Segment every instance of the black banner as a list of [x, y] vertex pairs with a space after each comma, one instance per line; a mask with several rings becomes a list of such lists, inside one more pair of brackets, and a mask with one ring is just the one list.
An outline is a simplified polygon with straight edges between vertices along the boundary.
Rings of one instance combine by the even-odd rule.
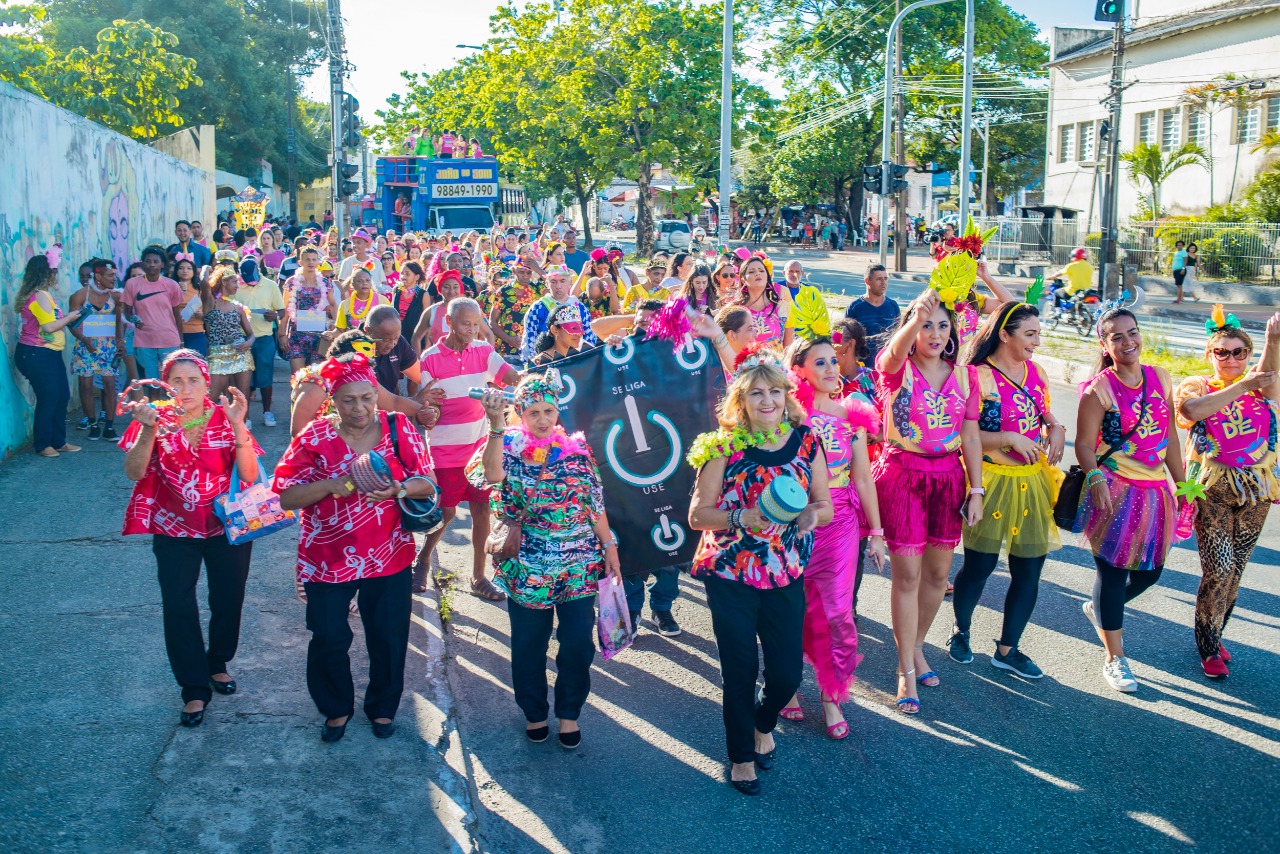
[[714, 407], [724, 389], [724, 375], [718, 358], [706, 340], [696, 339], [674, 354], [670, 341], [628, 339], [622, 348], [600, 347], [554, 363], [566, 384], [560, 400], [561, 420], [567, 430], [584, 432], [600, 466], [610, 526], [618, 539], [623, 574], [633, 574], [690, 562], [700, 534], [688, 528], [687, 517], [695, 473], [684, 460], [694, 437], [715, 427]]

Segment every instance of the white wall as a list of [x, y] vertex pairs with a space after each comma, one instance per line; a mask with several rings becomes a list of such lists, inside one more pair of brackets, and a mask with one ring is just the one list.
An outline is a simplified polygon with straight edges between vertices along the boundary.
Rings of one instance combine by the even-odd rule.
[[[1161, 111], [1178, 107], [1178, 99], [1189, 85], [1211, 81], [1216, 75], [1227, 72], [1258, 79], [1275, 78], [1280, 67], [1280, 9], [1126, 48], [1125, 83], [1136, 82], [1124, 91], [1122, 119], [1119, 130], [1122, 151], [1131, 150], [1137, 142], [1138, 114], [1155, 112], [1158, 142]], [[1060, 129], [1066, 125], [1094, 127], [1095, 158], [1099, 155], [1095, 124], [1108, 115], [1103, 103], [1110, 74], [1110, 49], [1104, 52], [1051, 67], [1045, 203], [1075, 208], [1087, 216], [1094, 170], [1081, 165], [1078, 138], [1073, 160], [1062, 163]], [[1234, 111], [1228, 109], [1214, 115], [1212, 150], [1214, 157], [1214, 202], [1225, 203], [1235, 174], [1235, 201], [1240, 201], [1242, 189], [1265, 163], [1265, 155], [1250, 153], [1251, 144], [1236, 144]], [[1201, 213], [1210, 203], [1208, 170], [1190, 165], [1175, 173], [1162, 187], [1161, 207], [1166, 215]], [[1118, 210], [1122, 219], [1135, 214], [1141, 192], [1130, 182], [1122, 164]], [[1188, 140], [1187, 111], [1183, 109], [1180, 118], [1181, 140]], [[1280, 97], [1280, 81], [1271, 80], [1265, 93]], [[1099, 202], [1095, 201], [1094, 231], [1097, 227]], [[1266, 109], [1263, 103], [1262, 118], [1265, 131]], [[1152, 14], [1148, 8], [1141, 9], [1143, 15]]]
[[121, 274], [148, 243], [171, 244], [173, 221], [199, 215], [212, 205], [205, 172], [147, 146], [140, 144], [0, 81], [0, 221], [0, 301], [5, 307], [0, 325], [0, 455], [24, 444], [30, 436], [29, 406], [23, 393], [27, 386], [12, 366], [12, 352], [17, 339], [18, 319], [11, 309], [27, 259], [61, 242], [63, 259], [55, 299], [65, 308], [68, 295], [78, 288], [77, 267], [93, 256], [113, 258]]

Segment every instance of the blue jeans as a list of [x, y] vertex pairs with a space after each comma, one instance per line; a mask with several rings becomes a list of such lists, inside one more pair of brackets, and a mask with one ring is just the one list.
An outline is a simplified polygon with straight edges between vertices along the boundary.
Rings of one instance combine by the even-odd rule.
[[160, 365], [167, 356], [179, 348], [173, 347], [159, 348], [135, 347], [135, 358], [139, 371], [140, 377], [156, 379], [160, 378]]
[[192, 333], [188, 333], [184, 332], [182, 336], [183, 340], [183, 347], [194, 350], [207, 358], [208, 352], [207, 337], [204, 332]]
[[[647, 586], [650, 593], [650, 607], [652, 611], [669, 611], [679, 594], [678, 578], [680, 567], [671, 567], [654, 572], [655, 579], [651, 585], [645, 585], [650, 573], [631, 575], [624, 578], [624, 586], [629, 610], [633, 613], [641, 612], [644, 604], [644, 593]], [[687, 569], [687, 564], [682, 566]]]
[[260, 389], [269, 387], [273, 384], [275, 361], [277, 354], [275, 335], [269, 334], [256, 337], [251, 350], [254, 361], [254, 368], [251, 375], [251, 388]]
[[511, 627], [510, 646], [511, 650], [512, 684], [516, 702], [530, 724], [547, 720], [549, 710], [546, 660], [554, 617], [560, 621], [555, 635], [560, 646], [556, 657], [557, 675], [554, 689], [555, 717], [566, 720], [577, 720], [590, 691], [590, 669], [595, 653], [595, 595], [558, 603], [552, 608], [528, 608], [509, 598], [507, 603]]
[[66, 445], [66, 422], [67, 410], [70, 399], [70, 388], [67, 376], [67, 370], [61, 351], [19, 343], [15, 346], [15, 366], [31, 385], [36, 398], [33, 420], [33, 449], [38, 452], [51, 447], [56, 449]]

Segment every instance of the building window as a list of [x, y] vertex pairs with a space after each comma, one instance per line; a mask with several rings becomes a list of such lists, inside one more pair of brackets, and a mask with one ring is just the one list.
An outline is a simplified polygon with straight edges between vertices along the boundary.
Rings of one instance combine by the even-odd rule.
[[1058, 161], [1061, 163], [1067, 163], [1075, 161], [1075, 125], [1065, 125], [1060, 127], [1059, 132]]
[[929, 188], [925, 187], [920, 187], [920, 209], [927, 209], [928, 205], [928, 196]]
[[1260, 136], [1260, 128], [1262, 116], [1262, 108], [1259, 104], [1237, 111], [1237, 144], [1249, 144], [1256, 143]]
[[1280, 96], [1271, 96], [1266, 101], [1266, 132], [1271, 133], [1280, 131]]
[[1077, 128], [1077, 132], [1079, 143], [1079, 160], [1083, 162], [1090, 162], [1094, 160], [1095, 156], [1095, 126], [1093, 122], [1079, 124]]
[[1181, 117], [1181, 112], [1179, 108], [1161, 110], [1161, 121], [1160, 144], [1162, 150], [1166, 152], [1176, 150], [1182, 143], [1181, 136], [1182, 132]]
[[1156, 129], [1155, 112], [1145, 112], [1137, 115], [1137, 142], [1152, 145], [1156, 144]]
[[1208, 122], [1206, 114], [1197, 110], [1188, 110], [1187, 121], [1187, 131], [1188, 141], [1205, 149], [1208, 144]]

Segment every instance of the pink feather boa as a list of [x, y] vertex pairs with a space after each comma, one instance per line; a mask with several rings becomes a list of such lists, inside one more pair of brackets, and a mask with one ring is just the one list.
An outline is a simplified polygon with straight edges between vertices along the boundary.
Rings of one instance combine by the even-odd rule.
[[[872, 435], [880, 433], [881, 417], [874, 406], [857, 399], [851, 394], [838, 402], [845, 410], [849, 424], [855, 431], [861, 429]], [[816, 391], [812, 385], [793, 368], [788, 374], [795, 389], [793, 393], [809, 415], [816, 411], [814, 404]]]
[[557, 425], [549, 436], [540, 439], [533, 436], [527, 429], [521, 425], [507, 432], [509, 448], [527, 460], [540, 464], [544, 462], [555, 462], [566, 457], [576, 455], [591, 456], [590, 449], [583, 432], [567, 433], [561, 425]]

